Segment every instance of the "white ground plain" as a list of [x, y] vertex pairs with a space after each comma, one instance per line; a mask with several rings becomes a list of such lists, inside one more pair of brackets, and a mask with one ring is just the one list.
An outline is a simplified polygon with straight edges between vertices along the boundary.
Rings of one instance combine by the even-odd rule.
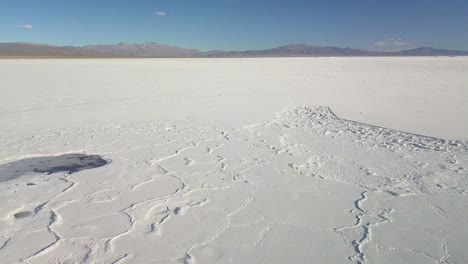
[[[468, 263], [468, 142], [468, 78], [468, 58], [284, 58], [272, 59], [0, 60], [0, 263], [318, 263]], [[31, 174], [7, 181], [6, 164], [29, 157], [61, 155], [65, 153], [98, 154], [112, 161], [109, 165], [72, 174]], [[32, 214], [17, 220], [14, 214], [28, 211]]]

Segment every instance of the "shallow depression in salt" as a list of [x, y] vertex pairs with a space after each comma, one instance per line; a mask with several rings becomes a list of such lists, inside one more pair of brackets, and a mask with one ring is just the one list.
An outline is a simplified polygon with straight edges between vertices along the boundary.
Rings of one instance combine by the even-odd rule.
[[0, 109], [0, 263], [313, 263], [468, 263], [468, 164], [467, 123], [462, 121], [467, 115], [468, 58], [311, 58], [304, 59], [37, 60], [0, 61], [3, 85]]

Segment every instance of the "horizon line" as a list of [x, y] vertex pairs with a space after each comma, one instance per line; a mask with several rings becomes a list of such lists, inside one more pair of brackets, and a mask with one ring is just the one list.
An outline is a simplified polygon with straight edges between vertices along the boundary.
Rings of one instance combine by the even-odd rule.
[[170, 44], [150, 40], [142, 42], [128, 42], [124, 41], [109, 43], [90, 44], [80, 45], [61, 45], [43, 42], [16, 41], [0, 42], [0, 44], [18, 44], [35, 45], [39, 45], [55, 47], [68, 47], [83, 48], [89, 46], [113, 46], [122, 44], [137, 45], [145, 44], [150, 43], [165, 46], [180, 48], [189, 50], [193, 50], [203, 52], [212, 52], [216, 51], [227, 52], [236, 52], [259, 51], [270, 50], [272, 49], [290, 46], [303, 46], [323, 48], [331, 48], [350, 49], [359, 51], [376, 52], [388, 53], [405, 51], [426, 48], [442, 50], [453, 51], [457, 51], [468, 52], [468, 50], [453, 49], [443, 48], [438, 48], [427, 46], [417, 46], [409, 48], [403, 49], [384, 50], [356, 48], [347, 46], [348, 47], [344, 47], [333, 45], [320, 45], [304, 43], [293, 43], [276, 46], [260, 49], [241, 49], [237, 50], [213, 49], [205, 50]]

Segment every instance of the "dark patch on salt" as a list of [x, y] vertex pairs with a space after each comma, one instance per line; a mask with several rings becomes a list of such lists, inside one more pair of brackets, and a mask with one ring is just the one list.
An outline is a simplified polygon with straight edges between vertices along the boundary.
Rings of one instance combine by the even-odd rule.
[[85, 170], [101, 167], [111, 163], [98, 155], [74, 154], [64, 154], [66, 155], [30, 158], [24, 159], [1, 165], [0, 166], [0, 182], [11, 180], [30, 173], [43, 173], [48, 175], [53, 173], [62, 172], [70, 174]]
[[180, 207], [176, 207], [173, 211], [175, 215], [179, 215], [181, 211], [181, 208]]
[[15, 214], [14, 213], [14, 218], [16, 219], [20, 219], [28, 217], [32, 215], [32, 212], [28, 211], [22, 211], [24, 212], [19, 212]]

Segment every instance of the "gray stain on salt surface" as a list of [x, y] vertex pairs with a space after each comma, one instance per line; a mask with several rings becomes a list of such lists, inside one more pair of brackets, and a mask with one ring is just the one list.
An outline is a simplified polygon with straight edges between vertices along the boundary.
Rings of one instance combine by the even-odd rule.
[[22, 211], [24, 212], [19, 212], [15, 214], [14, 213], [14, 218], [16, 219], [20, 219], [28, 217], [32, 215], [32, 212], [28, 211]]
[[62, 172], [70, 174], [85, 170], [101, 167], [111, 163], [98, 155], [74, 154], [64, 154], [66, 155], [29, 158], [24, 159], [5, 164], [0, 165], [0, 182], [8, 181], [30, 173], [39, 173], [50, 174], [60, 172]]

